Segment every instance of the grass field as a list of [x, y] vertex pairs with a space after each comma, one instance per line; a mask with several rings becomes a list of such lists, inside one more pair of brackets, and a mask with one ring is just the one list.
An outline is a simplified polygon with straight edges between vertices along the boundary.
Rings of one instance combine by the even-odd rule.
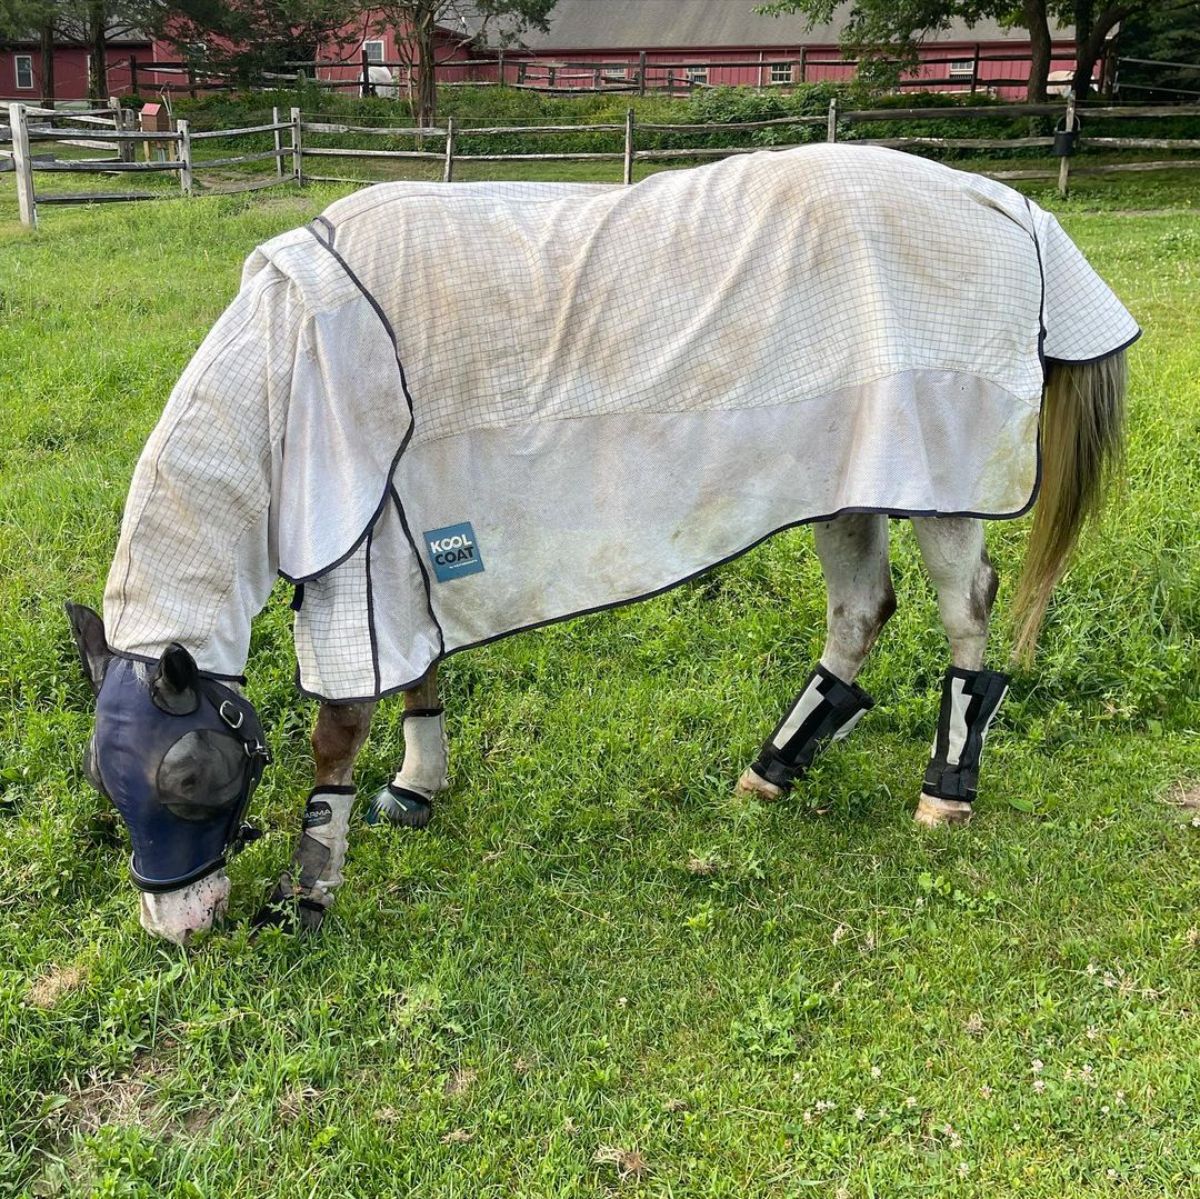
[[[773, 806], [731, 800], [730, 786], [820, 651], [824, 598], [808, 534], [788, 533], [706, 578], [646, 604], [528, 634], [451, 660], [444, 671], [455, 784], [426, 835], [358, 827], [341, 897], [319, 940], [248, 939], [245, 924], [287, 858], [308, 784], [307, 728], [315, 710], [294, 695], [287, 596], [281, 592], [257, 623], [248, 673], [276, 755], [255, 807], [270, 833], [236, 860], [233, 922], [188, 953], [153, 943], [138, 928], [121, 826], [79, 771], [91, 710], [60, 607], [66, 598], [98, 605], [133, 462], [177, 374], [236, 287], [241, 258], [260, 240], [310, 218], [339, 193], [333, 189], [47, 212], [36, 236], [16, 225], [11, 178], [0, 181], [0, 1144], [0, 1195], [213, 1196], [933, 1196], [1200, 1195], [1200, 1188], [1200, 254], [1195, 181], [1169, 175], [1088, 182], [1061, 211], [1066, 225], [1147, 331], [1132, 355], [1130, 483], [1060, 589], [1036, 669], [1020, 673], [989, 745], [976, 821], [964, 834], [922, 835], [909, 820], [935, 722], [944, 643], [910, 530], [895, 525], [894, 570], [900, 608], [863, 675], [879, 706], [791, 799]], [[1003, 585], [992, 662], [1004, 663], [1009, 601], [1028, 522], [989, 530]], [[398, 702], [385, 704], [360, 764], [364, 794], [389, 775], [400, 745]]]

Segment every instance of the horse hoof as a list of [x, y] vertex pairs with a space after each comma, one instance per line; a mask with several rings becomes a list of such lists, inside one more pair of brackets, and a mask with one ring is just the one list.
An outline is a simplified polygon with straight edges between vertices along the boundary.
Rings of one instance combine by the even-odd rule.
[[265, 928], [273, 927], [290, 936], [316, 934], [323, 922], [326, 908], [311, 901], [289, 899], [277, 900], [273, 899], [258, 910], [251, 922], [251, 934], [254, 938]]
[[953, 826], [965, 826], [970, 822], [972, 813], [972, 804], [963, 801], [945, 800], [922, 793], [913, 817], [918, 824], [929, 828]]
[[432, 809], [431, 801], [411, 790], [390, 785], [381, 790], [369, 804], [365, 818], [368, 825], [388, 824], [417, 829], [425, 828], [431, 819]]
[[735, 787], [735, 796], [752, 796], [759, 799], [769, 801], [776, 801], [784, 795], [784, 790], [762, 778], [749, 766], [743, 773]]

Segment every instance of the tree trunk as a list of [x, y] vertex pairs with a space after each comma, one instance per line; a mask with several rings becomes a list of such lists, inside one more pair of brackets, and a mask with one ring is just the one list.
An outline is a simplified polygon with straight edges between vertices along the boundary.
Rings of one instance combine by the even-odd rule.
[[1092, 3], [1088, 0], [1076, 0], [1076, 15], [1077, 23], [1080, 7], [1086, 7], [1088, 20], [1085, 34], [1077, 25], [1076, 38], [1076, 65], [1073, 85], [1077, 100], [1084, 100], [1090, 91], [1095, 64], [1104, 53], [1109, 32], [1130, 14], [1133, 6], [1112, 6], [1105, 9], [1092, 21]]
[[107, 99], [106, 6], [103, 0], [90, 0], [88, 10], [90, 45], [89, 55], [91, 66], [91, 77], [90, 96], [92, 100], [101, 103]]
[[1046, 0], [1023, 0], [1022, 9], [1023, 21], [1030, 35], [1031, 61], [1027, 89], [1027, 101], [1031, 103], [1044, 103], [1047, 98], [1047, 85], [1051, 59], [1051, 39], [1046, 8]]
[[1086, 101], [1091, 89], [1091, 77], [1094, 64], [1094, 57], [1089, 57], [1087, 48], [1092, 36], [1094, 0], [1074, 0], [1075, 39], [1076, 45], [1076, 64], [1073, 78], [1072, 89], [1078, 102]]
[[436, 116], [437, 100], [435, 30], [435, 11], [427, 5], [418, 17], [416, 28], [418, 57], [417, 70], [416, 108], [414, 115], [419, 126], [428, 126], [434, 123]]
[[55, 74], [54, 29], [52, 22], [48, 21], [41, 26], [40, 33], [41, 78], [40, 83], [42, 102], [45, 107], [51, 108], [55, 107]]

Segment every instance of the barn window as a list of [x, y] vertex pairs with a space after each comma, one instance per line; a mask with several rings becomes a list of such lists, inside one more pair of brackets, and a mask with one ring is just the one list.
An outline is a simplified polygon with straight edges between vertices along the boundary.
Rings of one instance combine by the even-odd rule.
[[791, 62], [772, 62], [770, 66], [770, 83], [774, 85], [789, 84], [793, 82], [793, 71]]
[[689, 84], [694, 84], [707, 85], [709, 73], [707, 67], [697, 66], [687, 67], [687, 77]]
[[22, 90], [32, 90], [34, 86], [33, 77], [32, 56], [19, 54], [14, 56], [16, 88]]
[[381, 38], [363, 41], [363, 50], [368, 61], [373, 62], [382, 62], [384, 58], [384, 42]]
[[609, 82], [624, 82], [628, 77], [628, 68], [620, 66], [606, 66], [603, 70], [603, 78]]
[[974, 74], [974, 64], [973, 60], [959, 60], [950, 62], [949, 71], [950, 78], [972, 78]]

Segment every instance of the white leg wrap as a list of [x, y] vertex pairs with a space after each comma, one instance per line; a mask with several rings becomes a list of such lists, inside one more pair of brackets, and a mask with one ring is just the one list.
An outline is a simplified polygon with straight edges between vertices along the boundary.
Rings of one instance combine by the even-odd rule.
[[405, 748], [402, 766], [393, 778], [393, 786], [415, 792], [429, 799], [448, 787], [448, 746], [443, 712], [405, 715], [403, 725]]

